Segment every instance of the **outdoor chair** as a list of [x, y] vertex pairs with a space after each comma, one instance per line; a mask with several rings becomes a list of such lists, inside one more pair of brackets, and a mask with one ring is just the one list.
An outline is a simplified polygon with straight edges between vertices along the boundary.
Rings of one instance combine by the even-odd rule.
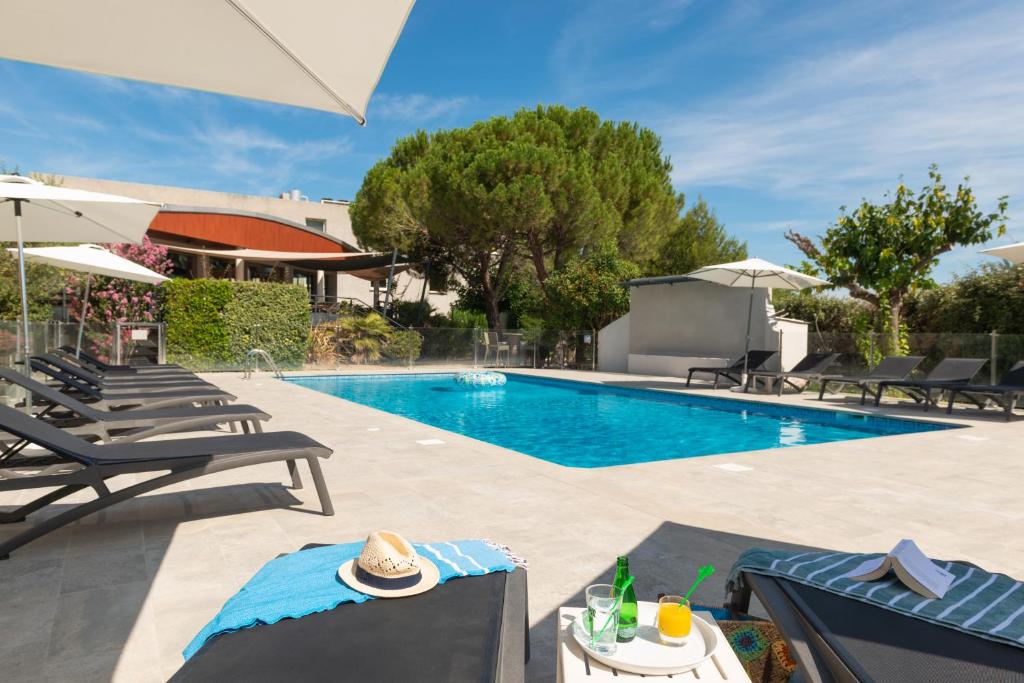
[[[826, 370], [836, 363], [841, 354], [837, 353], [811, 353], [806, 356], [789, 371], [754, 371], [748, 373], [744, 391], [749, 391], [758, 378], [773, 381], [777, 395], [781, 396], [785, 385], [788, 384], [796, 389], [798, 393], [803, 391], [810, 381], [819, 380], [823, 377]], [[803, 384], [798, 384], [793, 380], [804, 380]]]
[[500, 356], [503, 351], [506, 356], [506, 366], [509, 362], [510, 350], [511, 347], [509, 343], [500, 339], [497, 331], [491, 330], [486, 330], [484, 336], [484, 354], [483, 365], [487, 364], [488, 357], [493, 351], [495, 359], [494, 362], [495, 366], [500, 365]]
[[77, 435], [90, 435], [108, 442], [116, 438], [119, 442], [136, 441], [164, 433], [190, 431], [215, 427], [220, 424], [239, 425], [244, 433], [263, 431], [261, 422], [270, 419], [270, 415], [252, 406], [244, 405], [218, 406], [183, 406], [151, 410], [143, 409], [110, 411], [86, 404], [59, 390], [31, 379], [12, 369], [0, 368], [0, 379], [30, 391], [34, 401], [34, 407], [42, 406], [35, 416]]
[[822, 377], [819, 393], [818, 400], [822, 400], [829, 384], [839, 384], [840, 389], [847, 384], [853, 384], [862, 390], [860, 401], [861, 406], [865, 404], [867, 395], [871, 394], [872, 398], [876, 398], [876, 390], [871, 387], [883, 380], [904, 380], [924, 361], [924, 356], [891, 356], [883, 359], [864, 376], [858, 377], [854, 376], [832, 375]]
[[169, 368], [162, 366], [153, 366], [141, 373], [130, 366], [110, 366], [100, 367], [95, 365], [84, 357], [75, 357], [75, 351], [69, 351], [64, 348], [59, 348], [49, 352], [64, 361], [84, 369], [93, 374], [103, 378], [110, 379], [124, 378], [149, 379], [166, 377], [181, 378], [197, 377], [183, 368]]
[[[103, 372], [114, 371], [131, 371], [140, 372], [177, 370], [187, 372], [189, 371], [177, 364], [170, 363], [151, 365], [139, 365], [141, 366], [108, 364], [97, 357], [83, 350], [78, 350], [77, 355], [79, 359]], [[60, 350], [72, 355], [76, 355], [76, 348], [69, 346], [61, 346]]]
[[[344, 603], [330, 610], [225, 633], [210, 640], [173, 675], [169, 683], [275, 681], [415, 681], [422, 683], [465, 681], [520, 683], [525, 680], [525, 664], [529, 658], [529, 630], [527, 607], [527, 571], [518, 568], [511, 572], [497, 572], [449, 581], [415, 597], [370, 600], [359, 604]], [[319, 545], [306, 545], [300, 552]]]
[[32, 357], [32, 361], [43, 364], [47, 364], [65, 373], [101, 389], [110, 388], [121, 390], [137, 389], [142, 390], [171, 387], [214, 386], [194, 375], [185, 374], [180, 376], [161, 376], [155, 377], [130, 375], [132, 376], [108, 378], [96, 374], [79, 365], [68, 362], [54, 354], [42, 354]]
[[1024, 668], [1024, 649], [992, 641], [842, 596], [792, 580], [750, 572], [742, 572], [741, 587], [731, 593], [727, 606], [736, 616], [748, 613], [751, 594], [755, 595], [787, 643], [790, 657], [797, 662], [802, 680], [826, 683], [859, 683], [865, 681], [880, 683], [930, 683], [934, 681], [1017, 681]]
[[751, 350], [730, 365], [722, 367], [689, 367], [686, 387], [690, 387], [694, 373], [702, 373], [713, 374], [714, 378], [713, 388], [718, 389], [720, 379], [727, 379], [737, 386], [743, 383], [742, 376], [746, 359], [746, 368], [748, 372], [762, 368], [766, 362], [776, 355], [778, 351], [762, 350]]
[[1013, 409], [1019, 397], [1024, 396], [1024, 361], [1018, 361], [1008, 372], [1004, 374], [997, 384], [988, 384], [962, 385], [952, 384], [944, 388], [948, 394], [947, 414], [951, 414], [956, 396], [960, 395], [969, 400], [980, 408], [984, 409], [988, 400], [998, 404], [1005, 412], [1007, 422], [1012, 418]]
[[[87, 502], [69, 505], [66, 509], [0, 542], [0, 559], [6, 559], [13, 550], [92, 513], [148, 492], [200, 476], [251, 465], [286, 461], [295, 488], [301, 487], [296, 460], [307, 460], [324, 515], [333, 515], [333, 508], [318, 460], [331, 456], [332, 450], [296, 431], [162, 440], [138, 443], [93, 444], [13, 408], [0, 405], [0, 429], [48, 453], [40, 455], [38, 450], [22, 449], [0, 459], [0, 491], [24, 491], [38, 488], [51, 489], [42, 495], [9, 511], [0, 512], [0, 524], [23, 522], [25, 517], [79, 490], [92, 488], [98, 497]], [[165, 473], [115, 491], [108, 489], [108, 480], [119, 475]]]
[[158, 390], [128, 390], [118, 389], [102, 390], [84, 381], [78, 379], [45, 363], [32, 359], [31, 367], [55, 380], [60, 385], [63, 392], [74, 392], [86, 402], [99, 408], [115, 410], [132, 407], [145, 407], [151, 409], [192, 405], [221, 405], [236, 400], [236, 396], [212, 385], [197, 385], [193, 387], [170, 387]]
[[929, 410], [932, 400], [933, 391], [949, 391], [959, 386], [969, 385], [972, 379], [988, 361], [984, 359], [958, 358], [944, 358], [924, 379], [912, 380], [884, 380], [879, 383], [874, 405], [878, 407], [886, 389], [893, 389], [913, 398], [915, 402], [923, 402], [925, 411]]

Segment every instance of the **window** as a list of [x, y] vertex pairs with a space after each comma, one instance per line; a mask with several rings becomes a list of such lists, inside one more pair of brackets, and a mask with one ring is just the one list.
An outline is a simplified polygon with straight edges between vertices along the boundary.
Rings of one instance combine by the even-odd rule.
[[308, 217], [305, 219], [305, 223], [308, 228], [314, 229], [322, 232], [326, 232], [326, 219], [320, 218], [314, 218]]

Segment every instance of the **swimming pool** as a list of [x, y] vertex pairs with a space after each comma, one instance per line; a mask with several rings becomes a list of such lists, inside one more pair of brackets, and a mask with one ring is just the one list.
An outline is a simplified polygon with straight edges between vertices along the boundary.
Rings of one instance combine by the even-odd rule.
[[596, 467], [831, 442], [945, 429], [947, 425], [696, 395], [686, 395], [508, 373], [505, 387], [464, 389], [454, 383], [454, 373], [413, 374], [347, 375], [287, 377], [287, 381], [347, 400], [396, 414], [562, 465], [576, 467]]

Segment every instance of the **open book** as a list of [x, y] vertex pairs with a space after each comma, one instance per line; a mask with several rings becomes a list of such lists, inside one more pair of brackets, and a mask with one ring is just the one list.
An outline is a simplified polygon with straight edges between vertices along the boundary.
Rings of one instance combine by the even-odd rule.
[[885, 556], [865, 561], [843, 577], [864, 582], [880, 579], [892, 569], [902, 583], [922, 596], [933, 599], [942, 599], [954, 579], [954, 575], [933, 563], [916, 545], [912, 540], [903, 539]]

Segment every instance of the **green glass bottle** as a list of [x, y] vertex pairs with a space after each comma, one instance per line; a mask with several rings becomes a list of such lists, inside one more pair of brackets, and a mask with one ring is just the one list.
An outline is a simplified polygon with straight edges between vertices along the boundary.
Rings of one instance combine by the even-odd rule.
[[[638, 603], [632, 583], [627, 587], [622, 599], [618, 624], [617, 637], [618, 642], [630, 642], [636, 636], [638, 621]], [[625, 585], [630, 575], [627, 556], [620, 556], [617, 560], [617, 566], [613, 584], [617, 589]]]

